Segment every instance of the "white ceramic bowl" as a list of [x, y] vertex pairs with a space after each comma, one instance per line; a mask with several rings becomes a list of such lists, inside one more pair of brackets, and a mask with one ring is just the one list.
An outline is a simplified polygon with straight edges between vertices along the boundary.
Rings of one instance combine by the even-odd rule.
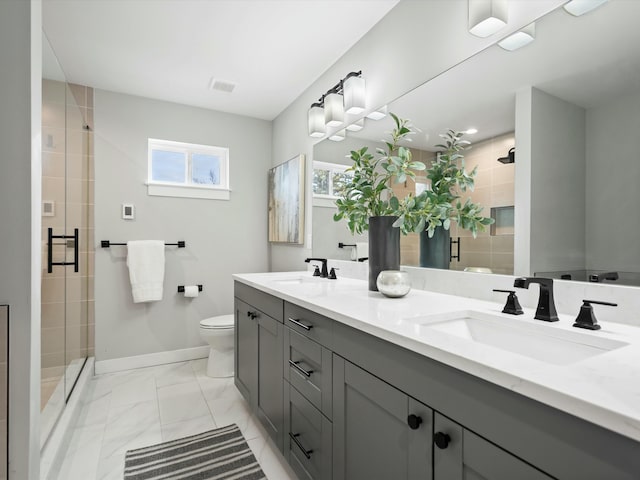
[[378, 275], [376, 283], [379, 292], [388, 297], [396, 298], [405, 296], [410, 291], [411, 287], [409, 276], [407, 272], [398, 270], [384, 270]]

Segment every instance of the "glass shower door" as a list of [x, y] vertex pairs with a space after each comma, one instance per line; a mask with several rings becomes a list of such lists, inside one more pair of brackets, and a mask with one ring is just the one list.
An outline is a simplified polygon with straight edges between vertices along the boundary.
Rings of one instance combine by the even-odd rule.
[[89, 197], [91, 190], [89, 183], [90, 135], [87, 125], [87, 88], [68, 84], [49, 43], [44, 36], [43, 49], [42, 161], [43, 165], [42, 188], [42, 237], [43, 243], [42, 262], [41, 395], [41, 447], [45, 443], [62, 412], [88, 356], [88, 324], [90, 291], [89, 275], [92, 274], [89, 237], [93, 201]]

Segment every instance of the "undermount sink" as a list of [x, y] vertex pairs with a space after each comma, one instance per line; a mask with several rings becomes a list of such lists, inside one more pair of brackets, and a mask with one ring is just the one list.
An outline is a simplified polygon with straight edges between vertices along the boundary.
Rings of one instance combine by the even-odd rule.
[[282, 284], [296, 284], [313, 283], [317, 283], [321, 281], [327, 281], [327, 279], [322, 279], [318, 277], [308, 276], [310, 277], [297, 276], [299, 277], [287, 277], [273, 280], [275, 283]]
[[404, 319], [414, 324], [418, 335], [428, 338], [432, 332], [438, 332], [457, 337], [475, 343], [489, 346], [554, 365], [566, 365], [581, 361], [628, 345], [627, 343], [584, 333], [561, 330], [552, 325], [525, 323], [515, 318], [511, 319], [489, 313], [474, 311], [460, 311], [448, 313]]

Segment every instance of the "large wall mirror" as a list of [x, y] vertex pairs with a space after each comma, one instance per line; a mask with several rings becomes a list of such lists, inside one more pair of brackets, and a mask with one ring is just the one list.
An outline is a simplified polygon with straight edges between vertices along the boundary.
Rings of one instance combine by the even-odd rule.
[[[640, 215], [636, 212], [640, 201], [640, 155], [636, 140], [640, 127], [640, 31], [635, 24], [640, 15], [640, 1], [612, 0], [582, 17], [572, 17], [561, 7], [535, 22], [535, 41], [520, 49], [509, 52], [496, 44], [390, 103], [387, 110], [410, 120], [419, 131], [410, 145], [415, 158], [427, 163], [436, 155], [439, 135], [449, 129], [463, 131], [474, 127], [478, 133], [465, 135], [472, 144], [464, 156], [468, 168], [478, 167], [475, 191], [470, 193], [472, 200], [484, 206], [484, 215], [493, 217], [497, 223], [474, 239], [469, 233], [452, 225], [451, 238], [461, 241], [453, 247], [460, 258], [451, 260], [450, 269], [490, 271], [494, 273], [545, 276], [640, 286], [640, 253], [636, 239], [640, 233]], [[366, 236], [354, 238], [343, 223], [334, 223], [330, 195], [313, 197], [313, 256], [355, 260], [363, 254], [337, 245], [366, 245]], [[348, 132], [344, 141], [323, 140], [314, 147], [313, 161], [349, 165], [348, 152], [366, 145], [373, 151], [393, 125], [388, 116], [379, 121], [366, 119], [364, 130]], [[410, 235], [402, 239], [402, 265], [419, 266], [419, 241]], [[341, 173], [327, 170], [314, 175], [314, 183], [333, 177], [339, 190]], [[400, 189], [424, 188], [420, 178], [416, 184], [396, 185]]]

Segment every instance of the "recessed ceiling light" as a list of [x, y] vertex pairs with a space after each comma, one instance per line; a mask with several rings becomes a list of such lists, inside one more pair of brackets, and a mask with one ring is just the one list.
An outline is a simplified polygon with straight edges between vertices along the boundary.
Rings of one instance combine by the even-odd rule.
[[532, 42], [535, 38], [535, 22], [497, 43], [500, 47], [508, 51], [513, 51], [523, 47], [528, 44]]
[[564, 9], [569, 13], [575, 16], [580, 16], [593, 10], [607, 2], [609, 0], [573, 0], [564, 5]]
[[464, 133], [472, 135], [473, 134], [475, 134], [479, 131], [475, 128], [468, 128]]

